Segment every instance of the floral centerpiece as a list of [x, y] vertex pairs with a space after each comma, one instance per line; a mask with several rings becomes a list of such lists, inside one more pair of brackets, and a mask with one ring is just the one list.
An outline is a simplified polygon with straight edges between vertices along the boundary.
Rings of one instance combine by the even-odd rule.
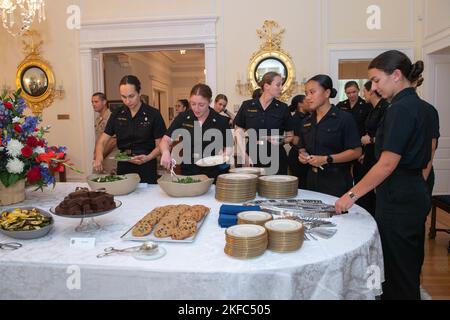
[[36, 186], [36, 191], [50, 185], [56, 185], [55, 173], [65, 171], [65, 166], [79, 172], [66, 158], [66, 147], [49, 146], [43, 135], [48, 132], [49, 127], [38, 127], [42, 119], [38, 116], [26, 116], [24, 112], [27, 106], [23, 98], [20, 97], [21, 90], [20, 89], [10, 97], [5, 92], [0, 98], [0, 187], [8, 188], [25, 179], [27, 185], [32, 186]]

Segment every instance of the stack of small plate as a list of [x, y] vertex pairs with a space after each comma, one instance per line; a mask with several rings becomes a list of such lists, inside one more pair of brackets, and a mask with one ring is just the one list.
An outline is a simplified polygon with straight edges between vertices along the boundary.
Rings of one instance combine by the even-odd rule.
[[269, 241], [268, 245], [268, 249], [278, 252], [287, 252], [294, 251], [298, 250], [302, 246], [304, 238], [304, 226], [300, 222], [292, 220], [286, 219], [277, 219], [265, 223], [265, 228], [267, 229]]
[[260, 196], [265, 197], [269, 199], [287, 199], [296, 197], [298, 193], [298, 178], [294, 176], [282, 175], [275, 175], [271, 176], [263, 176], [259, 177], [258, 186], [258, 192]]
[[257, 184], [258, 176], [251, 174], [242, 174], [231, 173], [218, 176], [216, 184], [216, 193], [215, 195], [216, 199], [222, 202], [240, 203], [255, 199], [256, 195], [257, 188]]
[[266, 230], [263, 226], [248, 224], [239, 224], [241, 225], [236, 225], [229, 228], [225, 231], [226, 244], [224, 250], [226, 254], [232, 257], [245, 259], [246, 258], [253, 258], [262, 255], [266, 250], [268, 242], [268, 235]]
[[249, 174], [253, 174], [259, 176], [265, 175], [265, 170], [264, 168], [254, 167], [240, 167], [238, 168], [234, 168], [229, 170], [230, 173]]
[[272, 215], [268, 213], [260, 211], [243, 211], [245, 212], [240, 212], [237, 216], [238, 224], [254, 224], [262, 226], [264, 226], [266, 222], [267, 222], [273, 219]]

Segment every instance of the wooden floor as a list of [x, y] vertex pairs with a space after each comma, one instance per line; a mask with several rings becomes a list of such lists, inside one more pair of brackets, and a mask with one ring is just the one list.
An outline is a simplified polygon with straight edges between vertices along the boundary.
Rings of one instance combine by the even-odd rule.
[[[431, 296], [433, 300], [450, 300], [450, 255], [447, 250], [450, 239], [450, 234], [442, 232], [437, 233], [436, 239], [432, 240], [428, 239], [429, 228], [431, 217], [430, 213], [427, 223], [425, 247], [425, 258], [422, 272], [421, 285]], [[444, 212], [438, 209], [437, 212], [437, 219], [436, 228], [450, 229], [450, 214]]]

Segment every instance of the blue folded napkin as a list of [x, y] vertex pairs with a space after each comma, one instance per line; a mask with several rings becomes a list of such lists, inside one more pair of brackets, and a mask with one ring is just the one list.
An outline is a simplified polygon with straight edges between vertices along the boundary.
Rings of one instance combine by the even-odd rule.
[[258, 206], [251, 206], [231, 205], [222, 205], [220, 208], [220, 214], [235, 215], [236, 215], [241, 212], [248, 211], [261, 211], [261, 208]]
[[250, 206], [230, 205], [222, 205], [219, 212], [219, 217], [218, 222], [221, 228], [227, 228], [237, 224], [237, 214], [241, 212], [248, 211], [260, 211], [260, 207], [258, 206]]

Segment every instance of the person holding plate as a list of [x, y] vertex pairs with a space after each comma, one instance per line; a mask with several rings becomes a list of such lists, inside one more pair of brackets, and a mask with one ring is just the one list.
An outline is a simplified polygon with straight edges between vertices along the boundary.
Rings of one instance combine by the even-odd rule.
[[[268, 72], [263, 77], [260, 83], [262, 94], [260, 98], [244, 101], [235, 118], [235, 132], [237, 139], [238, 158], [242, 163], [244, 167], [252, 166], [268, 168], [265, 173], [272, 174], [279, 174], [286, 175], [288, 167], [288, 159], [284, 144], [291, 142], [293, 137], [293, 129], [292, 118], [287, 105], [276, 99], [281, 96], [283, 81], [281, 75], [275, 72]], [[245, 135], [248, 134], [248, 141], [245, 143]]]
[[140, 98], [141, 83], [138, 78], [132, 75], [129, 75], [122, 78], [119, 87], [121, 97], [124, 105], [118, 108], [110, 117], [103, 134], [100, 137], [96, 145], [95, 154], [93, 165], [94, 170], [98, 171], [102, 171], [102, 165], [104, 149], [111, 137], [116, 136], [117, 140], [117, 145], [120, 151], [132, 157], [127, 161], [118, 161], [117, 172], [120, 175], [131, 173], [138, 173], [141, 179], [141, 182], [146, 183], [155, 184], [157, 177], [157, 163], [156, 159], [160, 153], [158, 145], [166, 129], [163, 118], [158, 110], [142, 102]]
[[[183, 152], [183, 160], [181, 164], [181, 171], [182, 175], [193, 175], [204, 174], [211, 178], [216, 178], [219, 174], [226, 173], [229, 167], [224, 160], [232, 154], [233, 138], [228, 118], [221, 115], [209, 106], [212, 100], [212, 92], [209, 86], [202, 84], [197, 84], [192, 88], [189, 100], [191, 109], [177, 116], [172, 123], [163, 137], [159, 146], [162, 154], [161, 161], [161, 165], [170, 171], [173, 165], [172, 161], [171, 148], [172, 142], [181, 136]], [[213, 161], [202, 161], [203, 159], [211, 156]], [[203, 167], [196, 164], [204, 163]]]
[[351, 162], [359, 158], [362, 153], [361, 143], [356, 123], [351, 114], [341, 110], [330, 103], [330, 98], [334, 98], [338, 92], [333, 87], [332, 79], [327, 75], [316, 75], [307, 82], [305, 91], [306, 99], [311, 114], [304, 119], [300, 129], [299, 160], [302, 164], [309, 165], [307, 176], [307, 189], [335, 196], [339, 196], [353, 185], [353, 181], [351, 173]]

